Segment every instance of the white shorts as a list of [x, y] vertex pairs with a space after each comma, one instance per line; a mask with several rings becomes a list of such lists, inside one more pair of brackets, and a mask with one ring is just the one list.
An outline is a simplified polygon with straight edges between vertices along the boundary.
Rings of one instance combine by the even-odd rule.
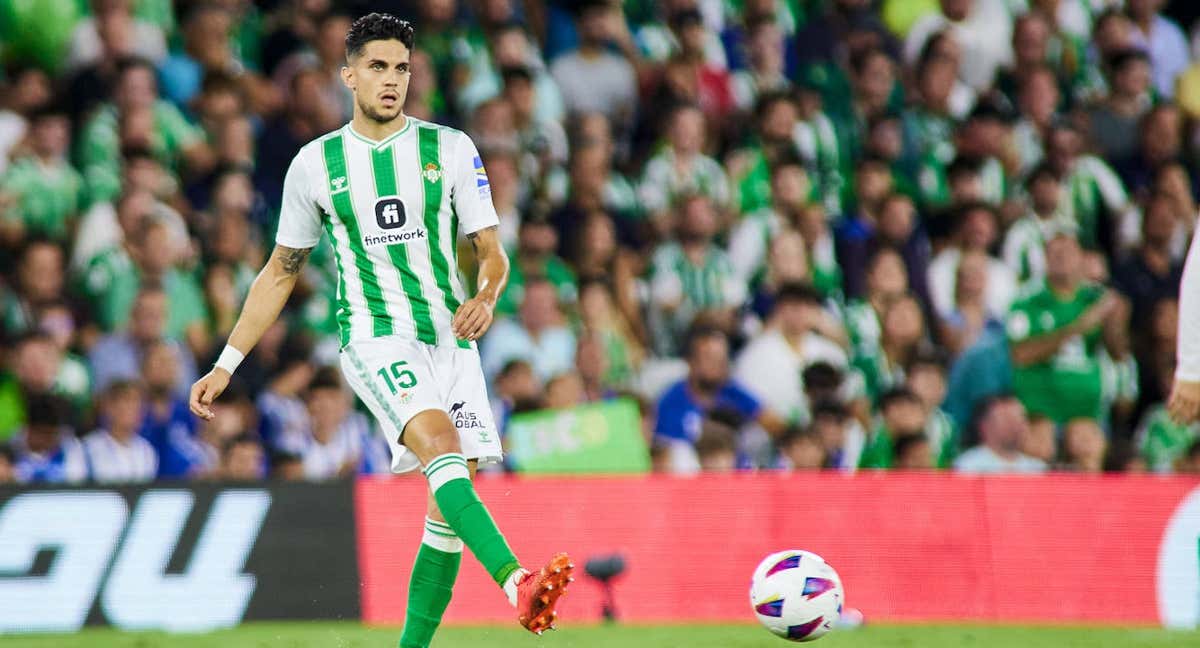
[[379, 422], [392, 453], [391, 470], [395, 473], [408, 472], [422, 467], [415, 455], [401, 444], [401, 435], [407, 422], [421, 412], [434, 409], [446, 412], [458, 430], [463, 455], [468, 459], [478, 459], [481, 464], [501, 461], [502, 455], [501, 442], [493, 418], [477, 349], [428, 345], [418, 341], [390, 336], [353, 341], [341, 351], [341, 366], [350, 386]]

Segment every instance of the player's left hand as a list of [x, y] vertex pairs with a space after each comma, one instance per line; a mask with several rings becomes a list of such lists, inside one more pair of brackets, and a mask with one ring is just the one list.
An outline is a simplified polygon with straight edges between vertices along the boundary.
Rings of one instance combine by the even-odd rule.
[[1184, 381], [1176, 379], [1168, 403], [1168, 411], [1172, 419], [1179, 424], [1189, 424], [1196, 421], [1200, 414], [1200, 382], [1194, 381]]
[[493, 320], [493, 304], [477, 296], [463, 303], [456, 312], [451, 323], [453, 332], [457, 338], [472, 341], [478, 340], [489, 328]]

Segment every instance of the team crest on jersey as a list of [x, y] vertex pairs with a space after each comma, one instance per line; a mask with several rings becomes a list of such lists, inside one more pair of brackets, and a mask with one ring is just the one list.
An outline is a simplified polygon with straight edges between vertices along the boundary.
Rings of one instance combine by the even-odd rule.
[[438, 182], [443, 174], [437, 164], [433, 162], [430, 162], [425, 165], [422, 175], [427, 182], [434, 183]]
[[411, 403], [413, 396], [411, 392], [406, 391], [399, 394], [397, 398], [398, 402], [403, 405]]

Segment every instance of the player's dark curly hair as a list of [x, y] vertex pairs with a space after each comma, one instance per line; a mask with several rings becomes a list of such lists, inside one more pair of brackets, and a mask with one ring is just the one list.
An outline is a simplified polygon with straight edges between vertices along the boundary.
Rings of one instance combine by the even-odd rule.
[[368, 14], [359, 18], [352, 23], [345, 40], [346, 53], [348, 60], [361, 55], [365, 46], [369, 41], [398, 39], [409, 50], [413, 49], [415, 38], [414, 29], [410, 23], [390, 14], [376, 12]]

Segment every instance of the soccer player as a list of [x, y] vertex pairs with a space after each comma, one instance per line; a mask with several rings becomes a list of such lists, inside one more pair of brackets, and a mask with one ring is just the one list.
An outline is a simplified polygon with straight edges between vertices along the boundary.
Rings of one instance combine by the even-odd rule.
[[[506, 283], [509, 263], [497, 237], [498, 222], [483, 164], [473, 142], [462, 132], [403, 115], [415, 32], [409, 23], [388, 14], [373, 13], [354, 21], [346, 37], [347, 65], [341, 69], [342, 80], [355, 96], [352, 122], [305, 145], [292, 161], [285, 179], [276, 247], [252, 286], [238, 320], [215, 367], [191, 387], [190, 408], [198, 417], [212, 418], [211, 404], [229, 384], [231, 374], [281, 312], [305, 261], [325, 230], [333, 244], [339, 272], [337, 292], [342, 369], [349, 384], [380, 422], [392, 452], [393, 473], [422, 467], [431, 493], [423, 538], [412, 573], [402, 648], [428, 647], [450, 599], [465, 543], [518, 610], [518, 622], [536, 634], [553, 627], [556, 606], [574, 568], [565, 554], [558, 554], [539, 572], [524, 571], [470, 481], [479, 462], [500, 460], [501, 448], [489, 405], [476, 342], [490, 326], [494, 306]], [[456, 240], [461, 226], [480, 261], [477, 294], [469, 299], [456, 269]]]
[[1168, 411], [1175, 421], [1184, 424], [1190, 424], [1200, 418], [1200, 239], [1200, 227], [1193, 236], [1185, 264], [1180, 289], [1178, 323], [1177, 363], [1173, 387], [1168, 403]]

